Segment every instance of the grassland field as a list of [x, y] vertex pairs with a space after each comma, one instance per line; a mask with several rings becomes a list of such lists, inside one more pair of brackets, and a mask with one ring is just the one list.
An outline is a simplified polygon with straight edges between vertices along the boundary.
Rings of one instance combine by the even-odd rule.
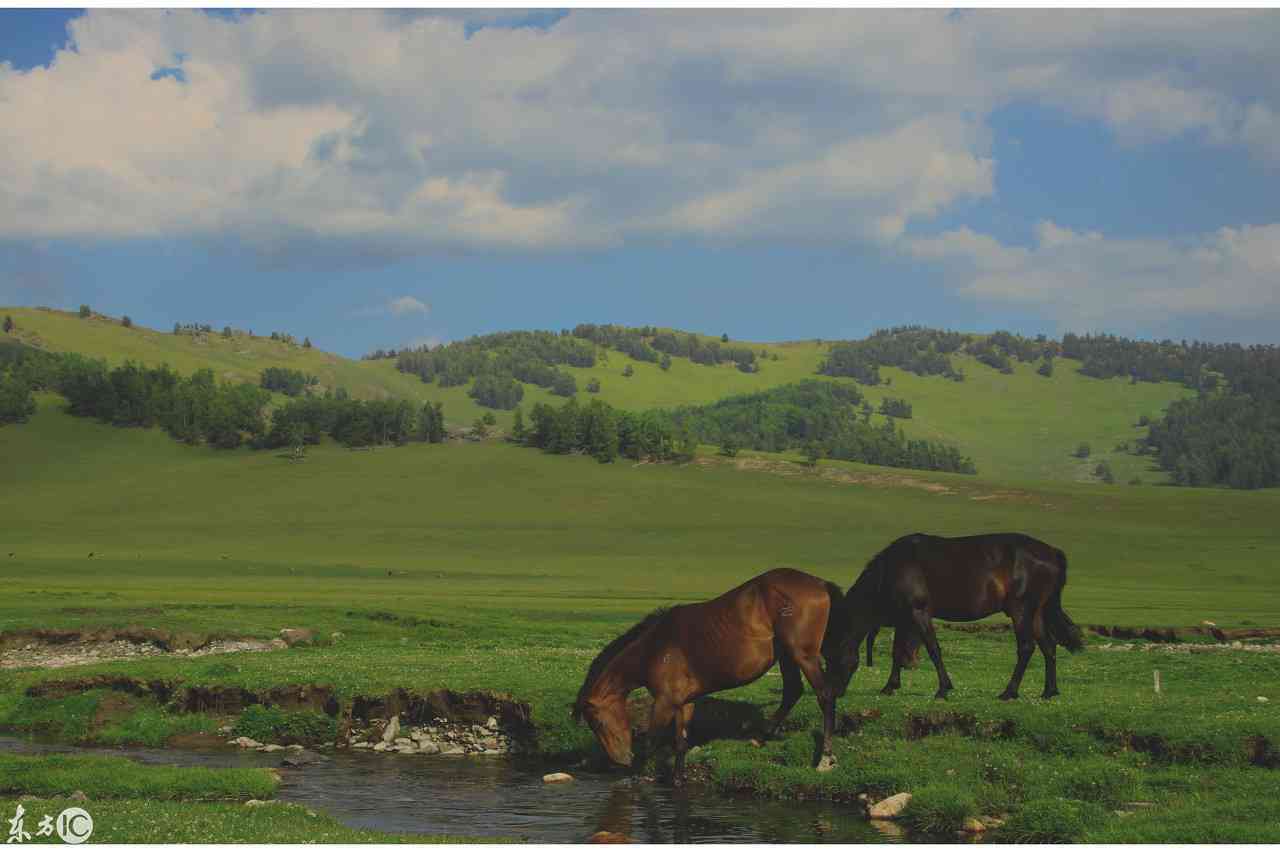
[[[157, 430], [121, 429], [64, 415], [59, 397], [45, 393], [30, 423], [0, 429], [0, 630], [142, 626], [212, 635], [272, 637], [285, 626], [344, 637], [314, 647], [198, 658], [152, 657], [54, 670], [0, 670], [0, 730], [75, 742], [162, 744], [172, 734], [212, 730], [229, 719], [178, 713], [148, 698], [110, 696], [100, 689], [54, 698], [28, 694], [41, 683], [106, 673], [204, 686], [326, 684], [346, 699], [400, 689], [500, 690], [530, 704], [540, 756], [561, 769], [600, 759], [588, 729], [572, 725], [566, 710], [598, 648], [656, 606], [711, 597], [774, 565], [791, 565], [848, 586], [876, 550], [905, 532], [1023, 531], [1062, 547], [1071, 559], [1064, 606], [1081, 624], [1279, 626], [1280, 494], [1081, 482], [1069, 450], [1082, 439], [1106, 450], [1183, 389], [1088, 380], [1060, 364], [1049, 381], [1020, 365], [1013, 377], [968, 364], [963, 385], [900, 374], [882, 391], [916, 403], [909, 430], [935, 428], [979, 459], [978, 477], [904, 471], [824, 460], [811, 472], [794, 456], [745, 453], [730, 461], [706, 446], [692, 464], [599, 464], [585, 457], [556, 457], [494, 441], [352, 451], [324, 443], [295, 464], [274, 453], [185, 447]], [[882, 635], [876, 669], [859, 671], [842, 703], [837, 770], [819, 777], [811, 768], [820, 716], [810, 694], [798, 704], [783, 737], [755, 746], [726, 720], [759, 719], [777, 704], [781, 680], [771, 676], [707, 702], [693, 767], [708, 785], [765, 796], [848, 798], [913, 791], [907, 822], [925, 831], [952, 830], [968, 815], [1007, 815], [996, 838], [1109, 841], [1280, 841], [1272, 800], [1280, 745], [1280, 654], [1104, 650], [1095, 636], [1084, 654], [1059, 657], [1060, 698], [1040, 701], [1041, 662], [1033, 662], [1018, 703], [997, 702], [1015, 655], [1008, 634], [941, 631], [942, 650], [958, 689], [947, 702], [934, 702], [935, 675], [927, 664], [907, 673], [897, 697], [880, 697], [889, 643]], [[101, 784], [91, 791], [118, 841], [160, 839], [149, 825], [169, 812], [191, 813], [190, 839], [376, 839], [292, 807], [245, 808], [237, 801], [266, 794], [257, 780], [213, 774], [193, 782], [182, 800], [161, 803], [137, 794], [139, 781]], [[10, 758], [0, 809], [25, 793], [53, 802], [111, 773], [89, 763], [51, 773], [47, 758]], [[724, 389], [694, 385], [722, 375], [734, 391], [819, 358], [818, 344], [794, 344], [757, 376], [674, 361], [686, 401]], [[635, 378], [604, 379], [602, 396], [624, 407], [666, 403], [655, 366], [638, 364]], [[1056, 455], [1019, 444], [1031, 392], [1060, 414], [1036, 422]], [[341, 369], [364, 370], [425, 395], [437, 391], [383, 362], [346, 363]], [[973, 411], [965, 392], [981, 394], [989, 412]], [[1152, 692], [1153, 668], [1162, 672], [1163, 694]], [[611, 352], [609, 368], [620, 373], [625, 357]], [[984, 464], [981, 445], [1007, 466]], [[659, 753], [648, 769], [662, 776], [665, 757]]]

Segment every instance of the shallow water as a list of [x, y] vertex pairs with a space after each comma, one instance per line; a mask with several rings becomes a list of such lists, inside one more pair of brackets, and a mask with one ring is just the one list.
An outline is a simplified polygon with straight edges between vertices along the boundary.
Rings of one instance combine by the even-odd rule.
[[[665, 784], [640, 781], [626, 776], [574, 771], [575, 782], [545, 786], [540, 779], [544, 769], [525, 768], [503, 759], [339, 753], [326, 756], [325, 763], [298, 768], [279, 767], [283, 779], [277, 798], [321, 809], [348, 825], [389, 832], [499, 836], [542, 842], [580, 842], [599, 830], [622, 833], [638, 841], [655, 843], [740, 842], [810, 842], [868, 843], [907, 838], [885, 833], [863, 820], [855, 808], [835, 803], [785, 802], [726, 796], [706, 790], [677, 790]], [[0, 750], [25, 753], [75, 752], [124, 756], [145, 763], [214, 767], [279, 766], [282, 755], [227, 749], [78, 748], [0, 737]]]

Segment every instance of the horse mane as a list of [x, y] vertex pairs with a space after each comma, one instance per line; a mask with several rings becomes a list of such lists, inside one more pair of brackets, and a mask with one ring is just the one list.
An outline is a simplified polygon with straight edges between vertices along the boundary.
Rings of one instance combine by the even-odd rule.
[[573, 708], [573, 716], [575, 720], [580, 720], [587, 696], [594, 684], [612, 661], [616, 657], [644, 633], [664, 618], [671, 611], [671, 607], [659, 607], [648, 614], [639, 622], [605, 646], [590, 664], [586, 677], [580, 689]]

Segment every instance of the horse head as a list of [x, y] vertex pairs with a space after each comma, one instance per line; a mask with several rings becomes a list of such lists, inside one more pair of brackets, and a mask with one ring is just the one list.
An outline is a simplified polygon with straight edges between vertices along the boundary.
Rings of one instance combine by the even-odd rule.
[[626, 710], [625, 696], [615, 694], [599, 698], [588, 699], [575, 704], [572, 713], [574, 720], [586, 722], [609, 757], [616, 764], [629, 767], [633, 760], [631, 722]]

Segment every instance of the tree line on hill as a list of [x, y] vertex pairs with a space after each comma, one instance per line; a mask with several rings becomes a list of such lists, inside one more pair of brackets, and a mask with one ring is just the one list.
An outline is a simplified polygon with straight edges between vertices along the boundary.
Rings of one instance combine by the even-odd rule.
[[731, 361], [744, 373], [758, 372], [757, 352], [748, 346], [729, 346], [727, 336], [722, 336], [721, 340], [707, 339], [691, 333], [663, 330], [650, 326], [635, 328], [618, 325], [579, 324], [572, 331], [575, 336], [624, 353], [639, 361], [661, 364], [663, 355], [684, 357], [697, 364], [713, 366]]
[[401, 350], [395, 357], [399, 371], [418, 375], [425, 384], [435, 382], [441, 387], [462, 386], [475, 379], [469, 393], [481, 406], [510, 410], [522, 400], [523, 389], [517, 382], [525, 382], [549, 389], [552, 393], [567, 397], [577, 394], [576, 379], [570, 374], [557, 368], [559, 364], [589, 368], [596, 363], [595, 347], [591, 343], [574, 338], [568, 332], [522, 331], [486, 335], [444, 345]]
[[512, 437], [516, 442], [557, 453], [581, 452], [607, 463], [620, 456], [635, 459], [665, 460], [691, 457], [699, 443], [772, 452], [802, 449], [826, 457], [902, 468], [977, 473], [973, 462], [953, 447], [935, 442], [908, 439], [889, 419], [882, 425], [870, 424], [871, 409], [855, 386], [810, 380], [757, 393], [731, 397], [709, 405], [636, 413], [617, 410], [597, 398], [582, 406], [572, 399], [558, 409], [542, 402], [534, 406], [527, 425], [518, 407]]
[[599, 349], [614, 349], [642, 362], [658, 364], [663, 370], [670, 369], [672, 356], [686, 357], [696, 364], [713, 365], [732, 361], [743, 372], [758, 371], [757, 353], [749, 347], [727, 345], [727, 337], [720, 341], [704, 339], [696, 335], [660, 330], [652, 327], [632, 328], [614, 325], [580, 324], [571, 331], [517, 331], [478, 336], [453, 343], [396, 350], [379, 349], [362, 357], [368, 360], [394, 357], [398, 370], [419, 376], [423, 382], [449, 387], [473, 383], [468, 393], [480, 405], [491, 408], [511, 410], [523, 400], [522, 382], [545, 388], [557, 395], [571, 398], [578, 390], [575, 377], [559, 366], [593, 368], [602, 359]]
[[1061, 354], [1082, 361], [1080, 373], [1097, 378], [1129, 377], [1130, 383], [1172, 381], [1197, 391], [1197, 397], [1171, 403], [1161, 418], [1147, 423], [1148, 433], [1139, 443], [1138, 452], [1152, 455], [1177, 485], [1197, 486], [1222, 485], [1234, 488], [1249, 489], [1280, 485], [1280, 346], [1225, 344], [1163, 340], [1158, 342], [1139, 341], [1117, 336], [1065, 334]]
[[882, 384], [879, 367], [892, 366], [922, 376], [938, 375], [956, 381], [964, 381], [963, 369], [955, 367], [950, 356], [962, 352], [972, 356], [981, 363], [1006, 374], [1013, 372], [1013, 363], [1041, 360], [1040, 375], [1052, 375], [1052, 358], [1059, 353], [1061, 346], [1043, 335], [1029, 338], [1006, 331], [998, 331], [985, 337], [912, 325], [879, 330], [861, 340], [839, 342], [832, 345], [817, 372], [825, 375], [850, 377], [865, 385]]
[[21, 422], [35, 412], [32, 390], [52, 390], [66, 397], [71, 416], [91, 417], [116, 426], [162, 427], [177, 440], [192, 444], [206, 443], [219, 449], [233, 449], [245, 444], [259, 450], [318, 443], [324, 434], [349, 447], [419, 440], [440, 443], [446, 436], [441, 403], [418, 406], [406, 400], [355, 400], [342, 388], [294, 399], [269, 414], [270, 393], [265, 387], [247, 382], [219, 382], [207, 367], [184, 377], [166, 366], [148, 368], [129, 361], [110, 369], [104, 361], [72, 353], [57, 355], [23, 347], [0, 347], [0, 422]]

